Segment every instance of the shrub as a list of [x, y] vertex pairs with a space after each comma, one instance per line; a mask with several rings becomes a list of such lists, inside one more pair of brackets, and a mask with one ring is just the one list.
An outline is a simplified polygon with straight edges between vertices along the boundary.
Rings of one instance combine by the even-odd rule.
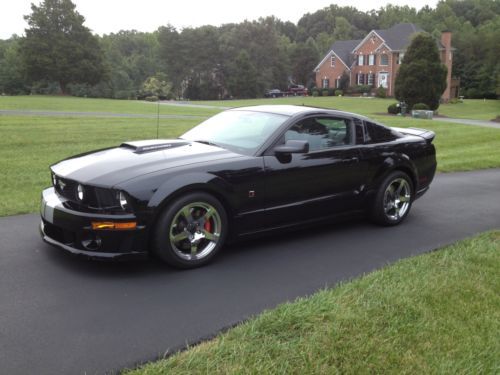
[[429, 106], [427, 104], [423, 103], [417, 103], [413, 105], [412, 110], [429, 110]]
[[335, 89], [333, 88], [329, 88], [328, 91], [328, 96], [333, 96], [335, 93]]
[[147, 101], [154, 102], [158, 101], [158, 96], [156, 96], [152, 95], [154, 96], [149, 96], [145, 97], [146, 102]]
[[394, 103], [390, 105], [389, 105], [387, 109], [388, 113], [391, 114], [399, 114], [401, 110], [399, 105], [398, 103]]
[[381, 86], [379, 86], [376, 90], [375, 96], [379, 98], [386, 98], [387, 96], [387, 89]]
[[334, 95], [337, 96], [341, 96], [343, 95], [343, 91], [339, 89], [337, 89], [336, 91], [335, 89]]
[[319, 91], [317, 89], [313, 89], [312, 92], [312, 96], [314, 97], [318, 97], [319, 95]]
[[328, 96], [329, 94], [329, 89], [323, 89], [322, 92], [322, 96]]

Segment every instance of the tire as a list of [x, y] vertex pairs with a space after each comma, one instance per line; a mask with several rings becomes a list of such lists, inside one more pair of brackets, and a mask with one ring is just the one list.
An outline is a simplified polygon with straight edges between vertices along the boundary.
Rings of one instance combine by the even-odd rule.
[[401, 171], [394, 171], [387, 176], [382, 182], [377, 192], [372, 206], [371, 215], [372, 220], [379, 225], [390, 226], [396, 225], [402, 222], [409, 213], [414, 199], [414, 190], [411, 178], [405, 173]]
[[217, 199], [209, 194], [201, 192], [185, 194], [166, 207], [157, 221], [154, 233], [152, 250], [161, 260], [176, 268], [186, 269], [200, 267], [210, 262], [222, 248], [228, 231], [228, 224], [227, 215], [223, 206]]

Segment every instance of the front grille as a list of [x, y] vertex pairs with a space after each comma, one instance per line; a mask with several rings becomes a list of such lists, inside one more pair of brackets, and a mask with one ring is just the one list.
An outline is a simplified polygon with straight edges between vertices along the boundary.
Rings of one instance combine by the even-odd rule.
[[77, 197], [77, 188], [79, 183], [73, 180], [54, 175], [54, 180], [55, 184], [54, 187], [57, 193], [69, 201], [71, 206], [77, 207], [82, 207], [94, 209], [109, 209], [120, 208], [119, 204], [116, 197], [117, 192], [115, 190], [96, 187], [86, 185], [82, 185], [84, 189], [84, 198], [81, 202]]

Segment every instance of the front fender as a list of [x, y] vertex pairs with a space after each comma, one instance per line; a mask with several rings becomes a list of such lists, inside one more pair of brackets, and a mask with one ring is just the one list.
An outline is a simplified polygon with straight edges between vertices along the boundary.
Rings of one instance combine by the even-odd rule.
[[193, 172], [174, 176], [165, 181], [156, 191], [148, 203], [148, 207], [153, 208], [160, 206], [171, 197], [176, 196], [184, 192], [195, 190], [197, 189], [212, 192], [218, 196], [226, 195], [231, 192], [231, 187], [224, 179], [212, 174], [204, 172]]

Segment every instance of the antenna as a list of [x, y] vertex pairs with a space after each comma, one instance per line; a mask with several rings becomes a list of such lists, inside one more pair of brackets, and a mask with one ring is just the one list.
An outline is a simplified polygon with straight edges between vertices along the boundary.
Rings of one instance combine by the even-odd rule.
[[159, 139], [159, 121], [160, 105], [160, 101], [158, 97], [157, 106], [157, 132], [156, 136], [157, 134], [157, 139]]

